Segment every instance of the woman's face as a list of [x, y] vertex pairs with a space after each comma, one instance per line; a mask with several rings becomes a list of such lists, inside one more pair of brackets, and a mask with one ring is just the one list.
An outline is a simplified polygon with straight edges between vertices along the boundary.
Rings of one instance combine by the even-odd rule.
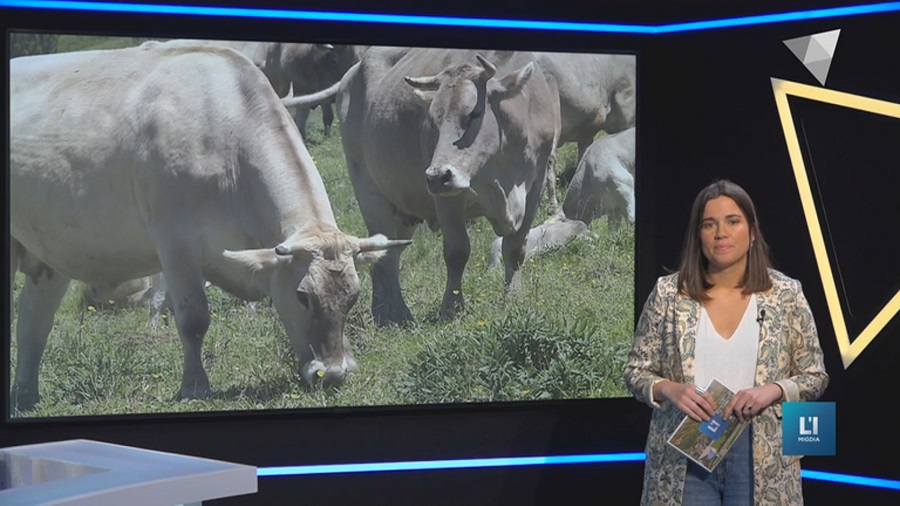
[[742, 273], [746, 270], [748, 253], [753, 238], [747, 218], [732, 197], [720, 196], [708, 201], [705, 205], [700, 227], [700, 236], [702, 253], [708, 261], [708, 269], [710, 273], [716, 273], [732, 269]]

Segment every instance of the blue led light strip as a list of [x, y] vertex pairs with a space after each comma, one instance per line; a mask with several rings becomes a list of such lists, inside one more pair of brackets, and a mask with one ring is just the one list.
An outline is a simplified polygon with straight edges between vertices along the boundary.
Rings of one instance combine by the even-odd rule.
[[139, 4], [123, 2], [105, 2], [50, 0], [0, 0], [0, 7], [104, 12], [206, 16], [344, 22], [485, 28], [498, 28], [606, 33], [660, 34], [818, 19], [900, 11], [900, 2], [891, 2], [731, 18], [659, 25], [651, 25], [508, 19], [364, 13], [252, 8], [158, 4]]
[[[300, 466], [266, 467], [258, 469], [258, 477], [275, 477], [332, 474], [408, 471], [419, 471], [524, 466], [637, 462], [644, 461], [646, 457], [644, 453], [621, 453], [619, 454], [590, 454], [550, 456], [460, 459], [347, 464], [312, 465]], [[804, 479], [824, 481], [900, 491], [900, 481], [809, 470], [802, 470], [801, 475]]]
[[569, 22], [534, 20], [517, 20], [494, 18], [480, 18], [344, 12], [338, 12], [227, 7], [150, 4], [53, 0], [0, 0], [0, 7], [18, 7], [23, 8], [131, 13], [235, 17], [316, 21], [330, 21], [384, 24], [396, 24], [461, 27], [514, 28], [518, 29], [650, 34], [654, 32], [654, 28], [649, 26], [622, 24]]
[[772, 14], [759, 15], [713, 20], [669, 24], [656, 26], [654, 34], [662, 34], [710, 29], [737, 27], [819, 19], [857, 15], [893, 12], [900, 10], [900, 2], [883, 3], [820, 9]]
[[810, 470], [802, 470], [801, 473], [802, 478], [806, 479], [826, 481], [862, 486], [887, 489], [900, 491], [900, 481], [893, 480], [841, 474]]
[[545, 456], [465, 459], [387, 462], [375, 463], [318, 465], [275, 467], [258, 468], [258, 476], [262, 477], [371, 472], [438, 470], [474, 468], [507, 467], [545, 465], [584, 464], [626, 462], [639, 462], [645, 460], [645, 453], [621, 453], [619, 454], [600, 454]]

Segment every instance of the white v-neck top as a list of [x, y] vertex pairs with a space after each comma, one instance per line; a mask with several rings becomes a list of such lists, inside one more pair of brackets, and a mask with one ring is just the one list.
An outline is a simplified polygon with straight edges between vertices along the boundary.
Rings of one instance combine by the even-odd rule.
[[695, 385], [705, 388], [714, 377], [734, 392], [754, 386], [757, 360], [760, 325], [757, 320], [757, 303], [756, 294], [753, 294], [738, 326], [731, 338], [726, 339], [717, 332], [706, 310], [701, 306], [695, 350]]

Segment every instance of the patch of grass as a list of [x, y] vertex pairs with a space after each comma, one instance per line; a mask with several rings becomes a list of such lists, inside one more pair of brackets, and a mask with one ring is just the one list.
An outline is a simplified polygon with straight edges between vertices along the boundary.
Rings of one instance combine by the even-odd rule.
[[600, 326], [593, 322], [573, 320], [564, 315], [560, 318], [518, 306], [495, 322], [479, 324], [481, 328], [466, 333], [430, 336], [408, 367], [409, 372], [401, 384], [401, 390], [410, 402], [426, 404], [587, 398], [624, 395], [624, 386], [618, 378], [624, 365], [623, 343], [604, 335]]

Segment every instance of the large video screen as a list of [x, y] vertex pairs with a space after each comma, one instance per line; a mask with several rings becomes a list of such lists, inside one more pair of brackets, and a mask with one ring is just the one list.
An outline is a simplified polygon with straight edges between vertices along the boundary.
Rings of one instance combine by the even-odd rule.
[[526, 402], [627, 397], [621, 373], [632, 340], [635, 312], [636, 55], [364, 46], [311, 43], [186, 40], [12, 32], [9, 36], [9, 241], [11, 288], [7, 380], [11, 419], [118, 415]]

